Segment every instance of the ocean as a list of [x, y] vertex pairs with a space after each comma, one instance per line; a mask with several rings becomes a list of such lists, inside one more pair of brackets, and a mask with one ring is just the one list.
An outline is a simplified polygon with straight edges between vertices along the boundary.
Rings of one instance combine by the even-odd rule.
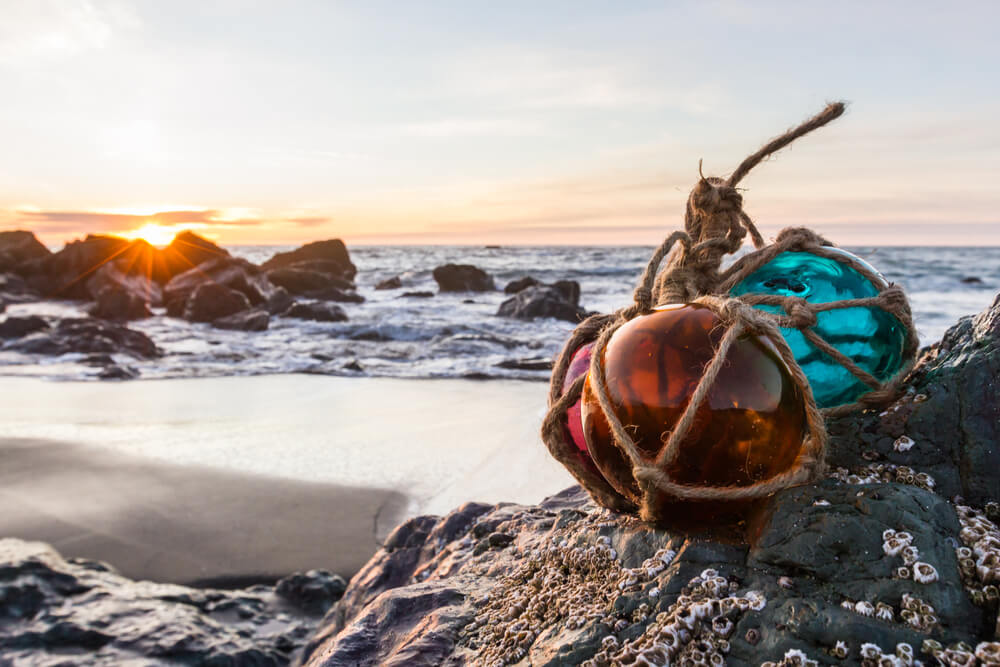
[[[653, 249], [649, 247], [572, 247], [350, 246], [351, 258], [358, 267], [357, 286], [366, 301], [360, 304], [342, 304], [350, 320], [331, 324], [273, 317], [268, 331], [257, 333], [227, 331], [166, 317], [161, 311], [152, 318], [128, 325], [149, 335], [164, 352], [162, 358], [138, 361], [126, 356], [119, 361], [138, 370], [141, 378], [188, 378], [295, 373], [400, 378], [494, 378], [546, 380], [549, 371], [518, 368], [516, 362], [552, 359], [558, 352], [574, 325], [550, 319], [525, 321], [496, 317], [497, 306], [507, 297], [501, 290], [507, 282], [528, 275], [547, 283], [566, 278], [581, 283], [581, 305], [588, 310], [607, 312], [628, 304], [637, 279]], [[936, 341], [961, 316], [977, 313], [989, 304], [1000, 289], [1000, 247], [857, 247], [848, 249], [870, 262], [890, 281], [901, 284], [909, 295], [922, 345]], [[99, 369], [82, 364], [82, 354], [43, 358], [0, 350], [0, 374], [41, 377], [56, 380], [94, 379]], [[491, 293], [438, 294], [432, 268], [449, 262], [473, 264], [492, 274], [499, 290]], [[8, 306], [7, 315], [83, 316], [83, 303], [46, 302]], [[231, 253], [258, 263], [291, 246], [230, 246]], [[404, 286], [401, 290], [375, 291], [378, 281], [399, 275]], [[403, 292], [434, 292], [431, 298], [402, 297]]]

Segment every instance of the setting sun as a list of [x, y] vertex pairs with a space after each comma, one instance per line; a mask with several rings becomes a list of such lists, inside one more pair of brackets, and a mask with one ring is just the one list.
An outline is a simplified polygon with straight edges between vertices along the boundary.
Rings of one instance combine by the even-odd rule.
[[154, 246], [161, 247], [169, 245], [177, 232], [175, 228], [147, 222], [147, 223], [136, 229], [123, 233], [122, 236], [129, 239], [142, 239]]

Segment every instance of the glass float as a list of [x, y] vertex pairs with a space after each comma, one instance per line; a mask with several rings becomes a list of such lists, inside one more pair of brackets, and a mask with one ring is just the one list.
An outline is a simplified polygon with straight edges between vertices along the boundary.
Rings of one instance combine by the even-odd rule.
[[[590, 459], [583, 431], [581, 408], [581, 400], [577, 400], [574, 404], [567, 408], [565, 425], [568, 433], [568, 438], [576, 447], [579, 452], [589, 461]], [[574, 354], [569, 365], [562, 388], [563, 395], [567, 392], [574, 381], [588, 372], [590, 364], [593, 343], [589, 343], [580, 347]]]
[[[665, 470], [675, 483], [691, 486], [730, 487], [752, 485], [794, 467], [807, 427], [804, 397], [771, 341], [747, 334], [735, 341], [705, 401], [698, 407], [692, 426], [680, 444], [679, 455]], [[691, 304], [662, 306], [621, 326], [611, 337], [601, 356], [610, 401], [618, 418], [631, 435], [644, 461], [653, 463], [682, 414], [726, 330], [714, 312], [706, 306]], [[641, 495], [630, 461], [614, 442], [610, 427], [595, 394], [592, 376], [588, 376], [582, 396], [583, 427], [590, 454], [599, 471], [617, 491], [638, 504]], [[664, 503], [679, 501], [668, 496]]]
[[[837, 248], [825, 248], [861, 264], [878, 277], [876, 284], [847, 264], [807, 252], [783, 252], [732, 288], [729, 295], [766, 294], [799, 297], [811, 303], [823, 303], [876, 296], [888, 284], [874, 268], [852, 254]], [[853, 307], [828, 310], [817, 313], [816, 333], [846, 356], [881, 382], [890, 379], [901, 367], [907, 335], [906, 330], [896, 317], [878, 307]], [[825, 408], [853, 402], [871, 389], [840, 364], [812, 345], [798, 329], [782, 327], [781, 332], [809, 381], [818, 407]], [[755, 307], [769, 312], [784, 313], [782, 306], [761, 304]]]

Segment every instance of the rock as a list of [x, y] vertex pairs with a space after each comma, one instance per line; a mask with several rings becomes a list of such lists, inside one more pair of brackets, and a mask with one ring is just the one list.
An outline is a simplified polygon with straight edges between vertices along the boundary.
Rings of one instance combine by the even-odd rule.
[[491, 291], [496, 288], [492, 277], [484, 271], [472, 265], [465, 265], [447, 264], [434, 268], [433, 276], [441, 292], [472, 291]]
[[[329, 262], [327, 269], [322, 271], [334, 275], [339, 275], [348, 280], [353, 280], [356, 273], [356, 268], [350, 260], [349, 254], [343, 242], [338, 239], [311, 242], [291, 252], [278, 253], [263, 264], [262, 268], [267, 271], [315, 261]], [[307, 265], [302, 268], [317, 270], [316, 265]]]
[[219, 329], [236, 330], [255, 332], [267, 330], [269, 326], [270, 316], [268, 310], [258, 309], [253, 309], [235, 313], [231, 315], [219, 318], [212, 321], [212, 326]]
[[398, 275], [378, 282], [375, 286], [375, 290], [382, 290], [399, 289], [403, 287], [401, 279]]
[[296, 303], [282, 314], [283, 317], [295, 318], [308, 320], [328, 322], [339, 322], [348, 320], [346, 313], [340, 307], [330, 303]]
[[283, 312], [293, 305], [294, 301], [289, 292], [282, 287], [276, 287], [267, 300], [265, 304], [265, 308], [270, 314], [274, 315]]
[[[830, 465], [851, 468], [864, 451], [873, 462], [888, 465], [904, 465], [932, 476], [936, 483], [935, 490], [944, 497], [962, 496], [977, 507], [1000, 498], [1000, 478], [995, 472], [1000, 464], [1000, 343], [1000, 298], [999, 294], [990, 308], [977, 315], [963, 318], [944, 335], [941, 341], [924, 351], [910, 384], [910, 392], [885, 410], [866, 413], [860, 418], [835, 419], [829, 422], [828, 458]], [[896, 451], [893, 443], [904, 435], [916, 443], [904, 452]]]
[[332, 286], [317, 290], [308, 292], [304, 296], [313, 299], [338, 302], [351, 303], [363, 303], [365, 298], [353, 291], [346, 291]]
[[126, 380], [138, 378], [140, 374], [138, 370], [132, 367], [122, 366], [115, 364], [111, 364], [103, 368], [98, 374], [98, 378], [104, 380]]
[[[419, 516], [401, 525], [352, 581], [303, 651], [304, 666], [402, 664], [669, 664], [790, 665], [813, 659], [824, 664], [876, 664], [882, 652], [893, 657], [884, 664], [937, 661], [924, 641], [932, 638], [951, 652], [948, 664], [975, 664], [974, 651], [988, 664], [1000, 645], [993, 642], [998, 604], [993, 582], [1000, 580], [1000, 481], [996, 477], [1000, 423], [1000, 295], [989, 310], [961, 321], [924, 354], [899, 401], [884, 409], [830, 420], [829, 475], [812, 484], [786, 489], [761, 502], [746, 525], [742, 540], [710, 526], [703, 534], [663, 529], [597, 507], [578, 486], [535, 505], [466, 505], [443, 517]], [[973, 509], [951, 500], [958, 493]]]
[[290, 267], [280, 268], [271, 270], [266, 273], [268, 280], [275, 285], [283, 287], [294, 295], [303, 295], [310, 292], [327, 288], [348, 289], [354, 287], [351, 283], [338, 275], [302, 268], [298, 265]]
[[163, 302], [163, 294], [161, 286], [148, 276], [137, 274], [130, 274], [125, 271], [116, 263], [112, 262], [103, 265], [93, 273], [86, 283], [87, 291], [92, 299], [97, 299], [102, 291], [108, 288], [112, 288], [129, 293], [148, 306], [160, 306]]
[[975, 276], [970, 276], [966, 277], [963, 277], [960, 282], [964, 284], [983, 284], [984, 281], [980, 278]]
[[37, 331], [49, 328], [49, 324], [42, 318], [38, 316], [29, 316], [25, 317], [9, 317], [0, 323], [0, 338], [10, 339], [11, 338], [19, 338]]
[[20, 265], [28, 261], [44, 259], [52, 254], [48, 248], [38, 240], [31, 231], [0, 231], [0, 273], [15, 270]]
[[174, 277], [164, 288], [163, 298], [167, 308], [167, 314], [176, 317], [183, 316], [188, 300], [198, 286], [209, 283], [221, 285], [241, 293], [247, 298], [250, 304], [255, 306], [264, 304], [272, 297], [276, 288], [271, 284], [258, 267], [243, 259], [227, 257], [218, 257]]
[[162, 254], [166, 277], [163, 283], [167, 282], [175, 276], [183, 273], [208, 261], [221, 257], [229, 257], [229, 253], [214, 243], [190, 231], [185, 230], [177, 234], [169, 245], [162, 250]]
[[525, 370], [550, 371], [553, 367], [553, 361], [550, 359], [508, 359], [497, 363], [495, 366], [500, 368], [520, 370]]
[[249, 309], [251, 305], [250, 301], [243, 293], [219, 283], [207, 282], [199, 285], [188, 298], [183, 315], [184, 319], [194, 322], [211, 322]]
[[21, 276], [11, 273], [0, 273], [0, 299], [8, 303], [22, 303], [36, 300], [38, 295], [30, 288], [25, 280]]
[[300, 609], [311, 615], [324, 615], [334, 603], [341, 598], [346, 588], [346, 582], [342, 577], [325, 570], [311, 570], [305, 573], [296, 573], [278, 581], [276, 587], [276, 593]]
[[95, 305], [89, 309], [89, 314], [94, 317], [114, 321], [127, 321], [150, 317], [152, 313], [147, 304], [141, 297], [121, 286], [107, 286], [98, 294]]
[[429, 291], [409, 291], [401, 294], [400, 297], [405, 298], [432, 298], [434, 295], [434, 293]]
[[[528, 320], [541, 317], [550, 317], [576, 323], [586, 318], [589, 313], [578, 305], [579, 285], [574, 293], [569, 285], [570, 281], [564, 281], [558, 286], [536, 286], [528, 287], [518, 292], [501, 304], [497, 312], [497, 316]], [[568, 298], [576, 296], [575, 300]]]
[[282, 666], [290, 663], [319, 620], [316, 611], [337, 598], [336, 576], [320, 571], [287, 577], [302, 594], [290, 600], [270, 586], [260, 585], [241, 590], [196, 589], [176, 585], [129, 581], [105, 564], [81, 559], [65, 560], [48, 545], [4, 538], [0, 542], [0, 663], [15, 665], [117, 665], [162, 664]]
[[10, 343], [6, 348], [30, 354], [59, 355], [71, 353], [92, 354], [128, 354], [137, 358], [152, 358], [160, 355], [160, 351], [149, 337], [142, 333], [113, 323], [91, 318], [73, 318], [60, 320], [54, 327], [36, 331]]
[[504, 288], [504, 292], [507, 294], [515, 294], [528, 287], [539, 285], [542, 283], [535, 278], [528, 276], [509, 282]]
[[[159, 251], [141, 239], [131, 241], [118, 237], [103, 235], [88, 235], [85, 239], [72, 242], [56, 253], [27, 261], [18, 266], [17, 272], [26, 278], [31, 287], [46, 297], [90, 300], [95, 295], [88, 286], [94, 274], [109, 263], [128, 276], [138, 276], [154, 282], [164, 282], [168, 276]], [[105, 286], [101, 284], [95, 289]]]

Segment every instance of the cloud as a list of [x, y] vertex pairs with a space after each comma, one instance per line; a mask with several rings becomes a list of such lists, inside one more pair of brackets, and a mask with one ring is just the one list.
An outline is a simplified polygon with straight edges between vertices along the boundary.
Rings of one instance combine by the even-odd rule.
[[118, 29], [137, 26], [138, 21], [131, 9], [118, 2], [85, 0], [9, 0], [4, 3], [0, 20], [0, 64], [32, 63], [40, 59], [59, 59], [106, 47]]

